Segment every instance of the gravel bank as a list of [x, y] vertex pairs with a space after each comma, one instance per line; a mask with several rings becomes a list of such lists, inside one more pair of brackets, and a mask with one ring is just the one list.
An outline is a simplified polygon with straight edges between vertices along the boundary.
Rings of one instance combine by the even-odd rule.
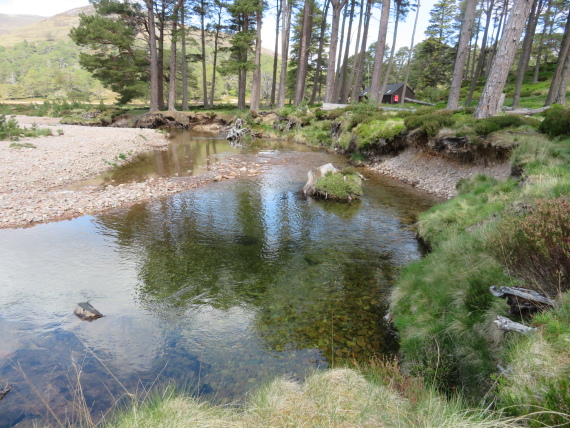
[[[150, 129], [98, 128], [57, 124], [54, 119], [26, 117], [17, 117], [21, 127], [33, 123], [51, 128], [56, 136], [20, 139], [19, 143], [30, 142], [37, 148], [10, 148], [10, 141], [0, 141], [0, 228], [26, 227], [35, 224], [102, 212], [110, 209], [176, 193], [210, 181], [235, 179], [240, 176], [255, 176], [262, 173], [269, 166], [265, 163], [247, 162], [239, 156], [228, 157], [221, 162], [215, 163], [207, 174], [195, 177], [181, 178], [152, 178], [142, 183], [129, 183], [101, 188], [89, 187], [78, 190], [68, 190], [71, 184], [96, 176], [112, 168], [111, 163], [121, 163], [143, 152], [151, 150], [165, 150], [169, 142], [162, 134]], [[120, 154], [128, 154], [126, 160], [120, 158]], [[56, 135], [59, 129], [63, 130], [63, 135]]]
[[465, 164], [432, 155], [413, 149], [407, 149], [395, 157], [387, 157], [383, 160], [370, 166], [370, 169], [412, 185], [418, 188], [445, 198], [451, 198], [457, 196], [456, 185], [461, 178], [469, 178], [481, 173], [498, 179], [502, 181], [506, 180], [510, 174], [511, 168], [508, 162], [491, 164], [487, 166], [472, 164]]

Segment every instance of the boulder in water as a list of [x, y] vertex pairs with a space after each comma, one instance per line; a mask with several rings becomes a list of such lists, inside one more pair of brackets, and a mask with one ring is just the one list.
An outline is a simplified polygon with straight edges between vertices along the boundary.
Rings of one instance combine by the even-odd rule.
[[302, 190], [306, 196], [320, 197], [320, 198], [350, 201], [358, 198], [362, 193], [362, 177], [357, 171], [352, 168], [346, 168], [340, 171], [329, 163], [308, 172], [308, 181]]
[[77, 303], [77, 306], [74, 311], [74, 314], [83, 320], [90, 321], [103, 317], [103, 315], [88, 302]]

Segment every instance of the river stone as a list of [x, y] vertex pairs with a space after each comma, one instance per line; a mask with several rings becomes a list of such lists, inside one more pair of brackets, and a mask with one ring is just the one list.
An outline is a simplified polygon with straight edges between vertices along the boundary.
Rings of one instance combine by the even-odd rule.
[[77, 306], [74, 311], [74, 314], [83, 320], [90, 321], [103, 317], [103, 315], [88, 302], [77, 303]]
[[324, 176], [328, 173], [335, 173], [339, 171], [330, 163], [328, 163], [317, 168], [313, 169], [308, 172], [308, 180], [303, 188], [303, 192], [305, 196], [312, 196], [316, 194], [315, 184], [318, 179]]

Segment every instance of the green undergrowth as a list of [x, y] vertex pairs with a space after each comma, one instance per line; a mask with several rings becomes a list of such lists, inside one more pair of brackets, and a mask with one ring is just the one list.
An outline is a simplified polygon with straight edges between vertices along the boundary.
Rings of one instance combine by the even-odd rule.
[[569, 338], [566, 333], [557, 336], [556, 342], [566, 346], [559, 346], [555, 358], [564, 367], [562, 380], [554, 382], [552, 378], [526, 373], [540, 388], [535, 400], [528, 400], [532, 387], [525, 392], [517, 387], [518, 380], [507, 373], [498, 385], [494, 380], [498, 365], [516, 367], [542, 363], [531, 348], [541, 348], [547, 330], [555, 327], [567, 333], [570, 323], [562, 308], [557, 312], [546, 312], [530, 321], [514, 315], [514, 321], [539, 325], [538, 333], [525, 338], [516, 334], [500, 332], [492, 322], [498, 315], [509, 316], [507, 304], [503, 300], [493, 297], [489, 291], [490, 286], [519, 286], [546, 292], [554, 298], [570, 290], [570, 279], [566, 274], [570, 261], [570, 204], [566, 198], [570, 193], [570, 140], [548, 139], [539, 133], [522, 133], [510, 161], [522, 174], [518, 179], [510, 178], [505, 183], [482, 175], [459, 182], [458, 197], [421, 214], [418, 223], [418, 233], [432, 250], [426, 257], [404, 268], [391, 296], [391, 309], [400, 337], [401, 352], [407, 369], [427, 380], [432, 380], [443, 391], [461, 391], [467, 399], [478, 402], [485, 396], [484, 405], [488, 405], [495, 393], [502, 397], [501, 406], [529, 405], [509, 410], [514, 414], [525, 415], [542, 407], [564, 413], [560, 418], [568, 418], [568, 387]]
[[[4, 140], [19, 141], [19, 138], [24, 137], [30, 137], [51, 136], [53, 134], [50, 128], [41, 128], [34, 124], [27, 128], [23, 128], [18, 125], [18, 123], [14, 117], [7, 117], [4, 115], [0, 114], [0, 140]], [[36, 148], [32, 143], [12, 143], [9, 147], [18, 148]]]
[[469, 409], [460, 399], [446, 399], [431, 389], [423, 387], [409, 378], [398, 377], [398, 383], [385, 376], [394, 374], [394, 369], [385, 369], [386, 365], [371, 364], [363, 373], [353, 369], [339, 368], [313, 374], [301, 383], [285, 378], [277, 379], [248, 396], [242, 407], [215, 406], [190, 397], [169, 392], [122, 410], [107, 426], [118, 427], [213, 427], [370, 427], [375, 426], [398, 427], [430, 427], [451, 428], [516, 427], [519, 420], [505, 418], [502, 414]]

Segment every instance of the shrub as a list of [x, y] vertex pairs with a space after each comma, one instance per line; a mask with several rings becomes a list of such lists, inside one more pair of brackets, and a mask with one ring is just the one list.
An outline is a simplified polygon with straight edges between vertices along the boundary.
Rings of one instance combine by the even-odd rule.
[[544, 120], [542, 122], [539, 127], [539, 131], [550, 136], [570, 136], [570, 108], [564, 108], [560, 106], [555, 106], [546, 111]]
[[556, 199], [546, 200], [536, 200], [534, 207], [527, 207], [525, 213], [511, 215], [505, 218], [498, 228], [497, 233], [489, 239], [488, 248], [511, 273], [526, 283], [529, 288], [545, 292], [553, 297], [563, 291], [570, 290], [570, 202], [565, 196]]

